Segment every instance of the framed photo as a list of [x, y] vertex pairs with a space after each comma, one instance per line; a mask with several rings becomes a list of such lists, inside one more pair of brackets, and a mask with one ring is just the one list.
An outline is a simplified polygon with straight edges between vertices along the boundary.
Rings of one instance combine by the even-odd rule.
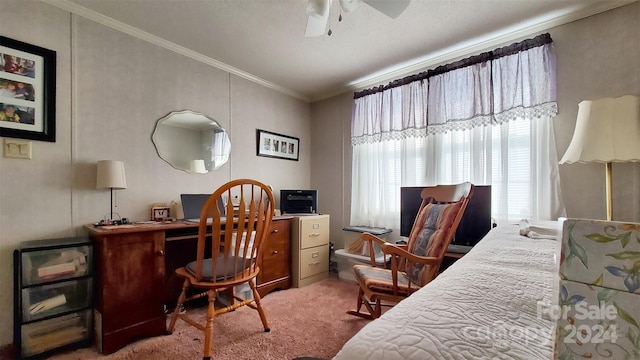
[[156, 221], [164, 221], [170, 218], [170, 207], [166, 206], [153, 206], [151, 209], [151, 220]]
[[5, 37], [0, 36], [0, 137], [9, 137], [54, 142], [56, 141], [55, 112], [56, 52]]
[[278, 158], [298, 161], [299, 157], [299, 138], [283, 135], [263, 130], [257, 129], [257, 156], [261, 156]]

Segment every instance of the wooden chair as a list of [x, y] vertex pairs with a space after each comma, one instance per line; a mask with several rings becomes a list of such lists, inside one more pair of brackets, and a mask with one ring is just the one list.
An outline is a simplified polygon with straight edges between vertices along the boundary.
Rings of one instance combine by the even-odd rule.
[[[270, 331], [265, 312], [260, 303], [260, 296], [256, 288], [255, 280], [260, 270], [258, 261], [261, 257], [262, 245], [267, 239], [274, 211], [273, 206], [275, 202], [271, 190], [265, 185], [257, 181], [248, 179], [241, 179], [228, 182], [213, 193], [203, 207], [200, 218], [197, 248], [197, 259], [176, 271], [177, 276], [184, 279], [182, 290], [171, 318], [168, 332], [172, 333], [178, 318], [205, 332], [204, 352], [203, 359], [211, 359], [212, 348], [213, 322], [215, 316], [232, 311], [242, 306], [246, 305], [258, 311], [265, 333]], [[199, 322], [189, 316], [188, 312], [181, 313], [184, 302], [208, 296], [208, 308], [205, 323]], [[232, 304], [216, 309], [214, 305], [217, 293], [223, 290], [229, 290], [232, 294]], [[234, 287], [248, 283], [252, 291], [253, 299], [246, 299], [240, 297], [233, 291]], [[188, 296], [188, 291], [193, 288], [199, 293]]]
[[[391, 244], [369, 233], [363, 233], [363, 239], [368, 247], [372, 265], [353, 265], [355, 278], [359, 285], [359, 291], [356, 310], [346, 313], [370, 319], [378, 318], [381, 314], [382, 301], [387, 305], [392, 305], [400, 301], [427, 284], [436, 277], [445, 253], [454, 235], [474, 188], [469, 182], [455, 185], [442, 185], [424, 188], [421, 193], [422, 202], [406, 245]], [[376, 267], [374, 243], [379, 244], [385, 255], [385, 263], [391, 265], [384, 268]], [[363, 304], [369, 313], [361, 312]]]

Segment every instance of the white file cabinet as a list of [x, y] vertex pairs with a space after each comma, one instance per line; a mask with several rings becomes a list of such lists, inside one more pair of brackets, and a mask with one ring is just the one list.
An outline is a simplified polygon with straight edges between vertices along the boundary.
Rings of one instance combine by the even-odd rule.
[[329, 250], [330, 216], [326, 215], [295, 216], [293, 221], [292, 228], [292, 263], [293, 287], [302, 287], [318, 281], [328, 277], [329, 259]]

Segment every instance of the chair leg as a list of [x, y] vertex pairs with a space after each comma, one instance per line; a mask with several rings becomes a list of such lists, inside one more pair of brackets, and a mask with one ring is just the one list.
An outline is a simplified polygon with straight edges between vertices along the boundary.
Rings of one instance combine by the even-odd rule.
[[373, 319], [374, 317], [375, 311], [370, 302], [365, 299], [364, 299], [363, 303], [365, 306], [368, 312], [369, 312], [369, 316]]
[[[356, 316], [367, 319], [373, 319], [373, 316], [371, 315], [373, 312], [369, 304], [364, 297], [364, 292], [361, 287], [359, 290], [356, 309], [354, 312], [353, 310], [347, 311], [347, 315], [348, 314]], [[370, 314], [368, 314], [361, 312], [361, 308], [363, 304], [367, 307], [368, 311], [369, 309]]]
[[205, 330], [205, 334], [204, 353], [203, 360], [210, 360], [211, 358], [212, 347], [213, 329], [213, 323], [215, 312], [215, 306], [216, 292], [213, 290], [208, 290], [208, 306], [206, 322]]
[[381, 300], [379, 299], [377, 299], [375, 304], [375, 308], [373, 314], [372, 314], [374, 319], [377, 318], [379, 318], [381, 315]]
[[262, 322], [264, 327], [264, 331], [266, 332], [270, 332], [270, 329], [267, 321], [266, 314], [261, 304], [261, 299], [256, 287], [255, 283], [255, 279], [252, 279], [249, 283], [251, 289], [253, 294], [255, 303]]
[[175, 327], [176, 321], [179, 315], [184, 302], [186, 297], [186, 293], [189, 287], [190, 287], [190, 283], [188, 279], [185, 279], [185, 280], [182, 287], [182, 291], [179, 297], [175, 308], [172, 315], [169, 327], [168, 328], [168, 333], [172, 333]]
[[361, 287], [359, 290], [357, 302], [357, 306], [356, 311], [359, 312], [360, 312], [362, 306], [364, 301], [363, 297], [364, 293], [364, 292]]

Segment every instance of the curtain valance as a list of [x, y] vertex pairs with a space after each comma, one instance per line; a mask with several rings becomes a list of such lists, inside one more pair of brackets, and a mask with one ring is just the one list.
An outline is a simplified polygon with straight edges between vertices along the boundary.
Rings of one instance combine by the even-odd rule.
[[555, 59], [549, 33], [531, 39], [395, 81], [383, 87], [372, 88], [355, 94], [352, 127], [352, 144], [410, 137], [421, 137], [426, 135], [501, 123], [518, 118], [527, 117], [554, 116], [557, 112], [555, 79], [556, 75]]

